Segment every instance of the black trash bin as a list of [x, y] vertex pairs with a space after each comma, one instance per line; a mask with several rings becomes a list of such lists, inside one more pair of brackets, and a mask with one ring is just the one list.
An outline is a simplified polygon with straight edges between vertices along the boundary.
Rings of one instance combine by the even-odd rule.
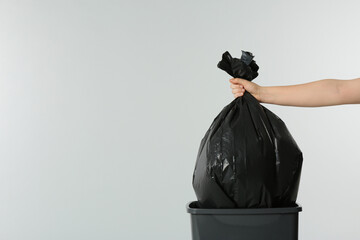
[[302, 209], [301, 205], [296, 204], [290, 207], [268, 208], [217, 208], [211, 209], [199, 208], [196, 201], [191, 201], [186, 206], [187, 212], [191, 214], [191, 219], [192, 239], [195, 240], [298, 240], [298, 214]]

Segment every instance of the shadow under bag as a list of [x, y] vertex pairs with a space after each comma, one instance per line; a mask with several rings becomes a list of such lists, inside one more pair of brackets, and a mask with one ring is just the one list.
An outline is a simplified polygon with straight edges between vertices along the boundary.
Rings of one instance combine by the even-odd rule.
[[[258, 102], [259, 101], [246, 90], [243, 96], [235, 98], [231, 103], [224, 107], [214, 120], [201, 141], [192, 180], [192, 184], [196, 194], [200, 208], [250, 208], [273, 207], [285, 207], [294, 206], [298, 193], [303, 157], [302, 153], [284, 123], [280, 118]], [[232, 58], [228, 51], [224, 53], [218, 67], [236, 78], [242, 78], [250, 81], [257, 77], [259, 67], [253, 59], [253, 53], [242, 51], [241, 59]]]

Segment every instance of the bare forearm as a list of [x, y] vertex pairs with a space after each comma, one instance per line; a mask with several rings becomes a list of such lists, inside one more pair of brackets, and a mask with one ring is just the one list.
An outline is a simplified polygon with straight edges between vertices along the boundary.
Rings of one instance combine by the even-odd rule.
[[260, 90], [260, 102], [282, 105], [291, 106], [314, 107], [335, 105], [353, 103], [360, 103], [360, 79], [345, 80], [333, 79], [325, 79], [296, 85], [280, 86], [263, 86]]

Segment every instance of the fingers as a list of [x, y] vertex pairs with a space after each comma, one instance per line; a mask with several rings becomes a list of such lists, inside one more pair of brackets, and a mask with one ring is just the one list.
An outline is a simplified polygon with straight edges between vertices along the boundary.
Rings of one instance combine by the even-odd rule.
[[236, 78], [232, 78], [228, 80], [232, 83], [237, 83], [237, 82]]
[[245, 89], [241, 88], [235, 88], [237, 89], [233, 89], [232, 92], [234, 94], [239, 94], [237, 93], [242, 94], [245, 92]]
[[245, 88], [243, 84], [241, 84], [243, 81], [243, 79], [237, 78], [233, 78], [229, 80], [231, 84], [230, 85], [231, 90], [232, 88], [232, 93], [233, 93], [235, 98], [242, 96], [243, 96], [244, 92], [245, 92]]
[[232, 90], [233, 93], [235, 98], [239, 97], [244, 95], [245, 89], [243, 88], [236, 88]]
[[234, 94], [234, 96], [235, 98], [240, 97], [244, 95], [244, 93], [238, 93]]
[[247, 80], [240, 78], [231, 78], [229, 81], [234, 84], [242, 84], [245, 83], [243, 82]]
[[244, 86], [240, 84], [231, 84], [230, 87], [231, 88], [235, 89], [236, 88], [244, 88]]

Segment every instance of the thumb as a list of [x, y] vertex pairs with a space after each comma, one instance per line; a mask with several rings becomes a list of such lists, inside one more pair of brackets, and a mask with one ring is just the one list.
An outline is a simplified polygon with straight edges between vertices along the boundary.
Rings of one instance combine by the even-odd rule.
[[247, 80], [240, 78], [233, 78], [229, 80], [231, 83], [235, 84], [239, 84], [243, 85], [247, 83], [246, 82]]

